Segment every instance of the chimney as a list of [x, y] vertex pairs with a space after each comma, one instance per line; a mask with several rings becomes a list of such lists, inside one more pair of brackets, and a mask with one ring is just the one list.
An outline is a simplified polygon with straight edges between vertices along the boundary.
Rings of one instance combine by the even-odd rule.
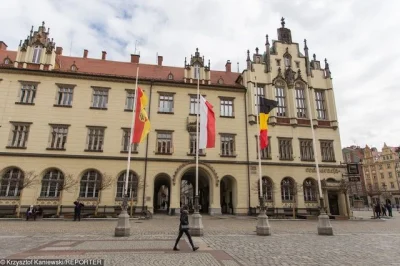
[[139, 63], [140, 55], [135, 54], [131, 54], [131, 63]]
[[88, 54], [88, 50], [86, 49], [84, 49], [84, 51], [83, 58], [87, 58]]
[[227, 62], [225, 66], [226, 68], [226, 72], [231, 72], [231, 64], [230, 60], [227, 60]]
[[163, 56], [158, 56], [158, 66], [162, 66]]
[[106, 51], [102, 51], [102, 60], [106, 60], [106, 53], [107, 55]]
[[62, 47], [56, 47], [56, 54], [61, 55], [62, 55], [63, 49]]
[[7, 46], [8, 47], [3, 41], [0, 41], [0, 50], [7, 50]]

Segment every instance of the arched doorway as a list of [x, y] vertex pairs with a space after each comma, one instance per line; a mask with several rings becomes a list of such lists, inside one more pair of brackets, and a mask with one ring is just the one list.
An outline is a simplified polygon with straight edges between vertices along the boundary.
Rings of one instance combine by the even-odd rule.
[[225, 176], [221, 179], [220, 184], [220, 195], [221, 213], [224, 214], [235, 214], [237, 196], [236, 193], [236, 180], [231, 176]]
[[153, 212], [156, 213], [167, 214], [169, 213], [171, 184], [170, 177], [166, 174], [160, 174], [155, 177], [154, 181], [153, 202]]
[[[186, 171], [183, 175], [181, 179], [180, 202], [180, 206], [187, 204], [190, 213], [194, 212], [195, 195], [196, 187], [196, 177], [195, 168], [191, 168]], [[210, 199], [210, 188], [209, 179], [205, 171], [200, 168], [199, 167], [198, 187], [199, 203], [201, 207], [200, 209], [200, 213], [209, 213]]]

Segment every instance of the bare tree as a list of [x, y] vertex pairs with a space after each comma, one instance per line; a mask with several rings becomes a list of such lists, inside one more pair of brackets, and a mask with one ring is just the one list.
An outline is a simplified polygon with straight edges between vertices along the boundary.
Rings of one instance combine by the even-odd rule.
[[38, 179], [38, 175], [33, 171], [23, 171], [23, 177], [21, 178], [16, 178], [11, 180], [11, 183], [14, 183], [18, 188], [18, 190], [20, 194], [20, 199], [18, 203], [17, 213], [17, 217], [20, 217], [21, 207], [21, 201], [23, 192], [25, 188], [29, 188], [34, 186], [38, 184], [39, 183]]
[[[134, 207], [134, 199], [138, 197], [138, 191], [144, 188], [145, 187], [143, 178], [143, 182], [141, 176], [137, 175], [137, 178], [136, 183], [134, 180], [132, 186], [129, 187], [130, 191], [128, 191], [128, 195], [130, 195], [130, 199], [129, 197], [130, 203], [130, 216], [132, 217], [134, 213], [133, 209]], [[136, 195], [136, 197], [133, 196]], [[146, 186], [147, 188], [147, 183]]]
[[75, 191], [78, 186], [79, 182], [79, 180], [74, 178], [75, 177], [71, 174], [66, 174], [63, 179], [59, 180], [57, 186], [58, 184], [58, 191], [60, 192], [57, 210], [57, 215], [58, 217], [60, 212], [62, 199], [64, 192], [65, 191], [70, 192]]
[[116, 179], [116, 178], [106, 173], [102, 173], [102, 178], [96, 183], [96, 187], [98, 191], [98, 195], [96, 205], [95, 212], [95, 216], [97, 216], [99, 204], [100, 202], [102, 192], [107, 189], [113, 185]]

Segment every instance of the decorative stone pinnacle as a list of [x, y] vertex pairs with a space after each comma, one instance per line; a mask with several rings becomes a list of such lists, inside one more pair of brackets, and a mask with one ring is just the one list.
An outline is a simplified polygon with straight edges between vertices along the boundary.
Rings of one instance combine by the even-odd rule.
[[314, 61], [316, 61], [316, 54], [314, 52], [313, 57]]
[[281, 23], [283, 29], [285, 26], [285, 21], [284, 17], [281, 18]]
[[266, 45], [269, 45], [269, 38], [267, 37], [269, 37], [267, 33], [266, 38]]
[[307, 44], [307, 40], [305, 38], [304, 40], [304, 49], [308, 49]]

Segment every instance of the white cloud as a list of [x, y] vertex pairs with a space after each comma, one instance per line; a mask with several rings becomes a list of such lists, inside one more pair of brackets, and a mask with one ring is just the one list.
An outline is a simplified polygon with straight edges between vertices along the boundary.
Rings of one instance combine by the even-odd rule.
[[246, 50], [254, 51], [257, 46], [263, 52], [266, 33], [273, 39], [277, 39], [276, 32], [282, 16], [286, 18], [286, 26], [292, 30], [292, 39], [303, 47], [303, 38], [307, 39], [311, 54], [316, 53], [318, 60], [328, 59], [332, 73], [343, 147], [354, 143], [362, 146], [366, 144], [381, 147], [385, 141], [390, 145], [399, 145], [400, 123], [396, 123], [400, 107], [396, 102], [400, 97], [400, 89], [397, 80], [398, 73], [400, 38], [400, 23], [396, 10], [400, 10], [400, 2], [393, 0], [329, 0], [319, 1], [313, 0], [273, 1], [253, 0], [244, 1], [234, 0], [227, 1], [219, 0], [176, 0], [172, 1], [158, 0], [117, 1], [113, 0], [70, 0], [58, 1], [42, 0], [39, 5], [34, 5], [26, 0], [5, 1], [0, 7], [1, 17], [2, 32], [1, 39], [7, 43], [10, 49], [16, 49], [20, 39], [26, 38], [33, 24], [36, 30], [43, 20], [50, 29], [57, 46], [63, 46], [65, 55], [82, 56], [84, 48], [89, 50], [89, 57], [100, 58], [103, 50], [107, 51], [107, 59], [129, 61], [138, 40], [141, 57], [141, 62], [156, 63], [156, 53], [164, 56], [164, 64], [178, 66], [183, 66], [184, 58], [193, 54], [197, 46], [206, 60], [210, 59], [212, 69], [223, 69], [227, 59], [231, 60], [236, 71], [236, 62], [240, 63], [241, 71], [245, 65]]

